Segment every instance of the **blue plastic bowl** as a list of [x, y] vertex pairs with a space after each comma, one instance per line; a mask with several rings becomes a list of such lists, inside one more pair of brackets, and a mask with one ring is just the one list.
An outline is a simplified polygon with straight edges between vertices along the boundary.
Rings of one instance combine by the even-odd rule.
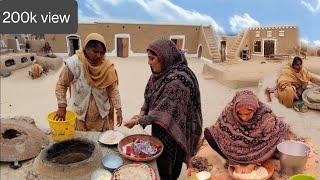
[[102, 160], [102, 164], [104, 168], [112, 172], [113, 171], [123, 165], [123, 161], [121, 157], [117, 155], [113, 154], [108, 154], [104, 156]]

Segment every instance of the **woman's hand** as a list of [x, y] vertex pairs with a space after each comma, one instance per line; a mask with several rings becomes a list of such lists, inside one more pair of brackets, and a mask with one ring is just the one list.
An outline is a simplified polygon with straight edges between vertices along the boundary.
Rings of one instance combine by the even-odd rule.
[[120, 108], [116, 110], [117, 124], [118, 127], [120, 127], [122, 123], [123, 118], [122, 113], [122, 112], [121, 108]]
[[252, 172], [254, 169], [256, 165], [254, 164], [249, 164], [247, 165], [236, 165], [235, 168], [235, 172], [238, 173], [243, 173], [247, 174]]
[[59, 121], [65, 121], [66, 111], [66, 107], [58, 107], [57, 114], [55, 115], [54, 120]]
[[141, 117], [140, 115], [136, 115], [132, 117], [129, 121], [124, 124], [124, 126], [130, 129], [134, 127], [134, 126], [138, 124], [139, 120]]

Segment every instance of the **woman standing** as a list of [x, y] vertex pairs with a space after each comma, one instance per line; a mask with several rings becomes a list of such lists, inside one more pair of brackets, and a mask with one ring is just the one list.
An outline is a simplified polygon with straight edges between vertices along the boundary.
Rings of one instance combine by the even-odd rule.
[[152, 135], [160, 139], [164, 145], [164, 150], [161, 156], [157, 159], [157, 163], [161, 179], [171, 180], [179, 177], [183, 162], [188, 162], [190, 158], [195, 154], [196, 148], [202, 132], [202, 118], [200, 96], [199, 88], [197, 80], [194, 74], [188, 66], [184, 54], [176, 46], [172, 41], [164, 39], [158, 39], [150, 44], [147, 49], [148, 56], [148, 60], [152, 73], [146, 87], [144, 97], [145, 99], [144, 104], [139, 115], [135, 115], [130, 121], [125, 124], [126, 127], [131, 128], [135, 125], [140, 124], [143, 128], [148, 125], [152, 125]]
[[86, 38], [84, 42], [85, 48], [76, 51], [76, 54], [72, 56], [65, 61], [66, 65], [62, 71], [56, 86], [56, 95], [58, 103], [58, 109], [56, 119], [65, 120], [67, 103], [66, 98], [66, 91], [71, 85], [71, 93], [72, 109], [77, 113], [76, 130], [85, 131], [103, 131], [114, 128], [114, 108], [116, 109], [117, 119], [117, 124], [121, 125], [122, 121], [122, 117], [120, 96], [118, 88], [118, 77], [113, 64], [105, 57], [106, 45], [104, 38], [100, 34], [94, 33], [90, 33]]

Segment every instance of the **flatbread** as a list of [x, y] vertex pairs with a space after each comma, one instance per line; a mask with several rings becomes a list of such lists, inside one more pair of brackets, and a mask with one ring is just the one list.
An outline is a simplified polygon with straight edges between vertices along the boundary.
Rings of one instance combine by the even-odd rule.
[[250, 173], [237, 173], [235, 172], [233, 173], [234, 177], [239, 178], [237, 179], [248, 180], [261, 180], [267, 178], [269, 174], [266, 168], [265, 168], [261, 166], [255, 169]]
[[104, 143], [102, 144], [113, 145], [118, 144], [120, 141], [121, 140], [125, 137], [121, 132], [113, 130], [108, 130], [101, 134], [99, 138], [99, 142]]
[[153, 180], [157, 179], [154, 171], [152, 168], [145, 164], [129, 164], [125, 165], [116, 170], [113, 175], [113, 180]]
[[93, 172], [91, 176], [91, 180], [111, 180], [112, 176], [113, 175], [109, 172], [103, 169], [97, 169], [97, 170]]

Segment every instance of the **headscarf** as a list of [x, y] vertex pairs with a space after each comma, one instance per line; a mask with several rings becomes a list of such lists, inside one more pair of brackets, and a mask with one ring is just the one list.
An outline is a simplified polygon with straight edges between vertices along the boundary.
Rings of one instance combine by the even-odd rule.
[[[235, 96], [220, 115], [216, 124], [208, 128], [207, 128], [223, 153], [231, 163], [257, 163], [262, 162], [268, 159], [272, 156], [276, 149], [277, 144], [284, 139], [287, 134], [288, 130], [287, 126], [273, 114], [271, 109], [269, 109], [266, 105], [259, 101], [252, 91], [245, 90], [237, 92]], [[246, 106], [255, 112], [250, 122], [243, 121], [238, 117], [237, 113], [243, 106]]]
[[173, 65], [183, 64], [187, 65], [187, 61], [184, 54], [171, 40], [167, 40], [167, 39], [162, 38], [153, 42], [148, 46], [147, 50], [151, 50], [156, 53], [156, 54], [160, 61], [162, 70], [162, 73], [164, 73]]
[[282, 70], [281, 71], [280, 75], [277, 81], [278, 85], [278, 88], [282, 89], [286, 87], [287, 85], [291, 85], [291, 83], [295, 83], [300, 84], [300, 86], [304, 89], [306, 89], [307, 86], [312, 77], [310, 73], [303, 67], [302, 68], [298, 74], [292, 67], [292, 63], [294, 62], [289, 62], [287, 66]]
[[236, 112], [238, 112], [243, 109], [247, 109], [251, 110], [255, 112], [259, 106], [259, 102], [258, 98], [250, 93], [246, 94], [247, 93], [243, 93], [243, 94], [239, 96], [234, 100], [236, 105], [235, 108]]
[[[96, 65], [91, 64], [87, 58], [84, 53], [84, 49], [80, 49], [76, 51], [76, 53], [83, 65], [84, 71], [84, 76], [88, 84], [93, 87], [98, 88], [105, 88], [109, 86], [115, 82], [118, 82], [118, 77], [116, 71], [112, 62], [104, 56], [100, 63]], [[88, 42], [92, 40], [96, 40], [102, 43], [105, 47], [106, 49], [106, 43], [104, 37], [97, 33], [90, 33], [86, 38], [84, 42], [84, 46], [86, 46]]]
[[183, 53], [172, 41], [165, 39], [158, 39], [150, 44], [147, 49], [155, 52], [159, 59], [162, 65], [162, 71], [158, 74], [152, 74], [147, 84], [144, 96], [145, 98], [145, 102], [142, 109], [148, 115], [142, 118], [153, 118], [153, 123], [157, 124], [163, 127], [167, 132], [173, 138], [186, 154], [185, 161], [188, 161], [194, 154], [202, 132], [202, 118], [200, 96], [198, 82], [195, 75], [189, 68], [185, 57]]

